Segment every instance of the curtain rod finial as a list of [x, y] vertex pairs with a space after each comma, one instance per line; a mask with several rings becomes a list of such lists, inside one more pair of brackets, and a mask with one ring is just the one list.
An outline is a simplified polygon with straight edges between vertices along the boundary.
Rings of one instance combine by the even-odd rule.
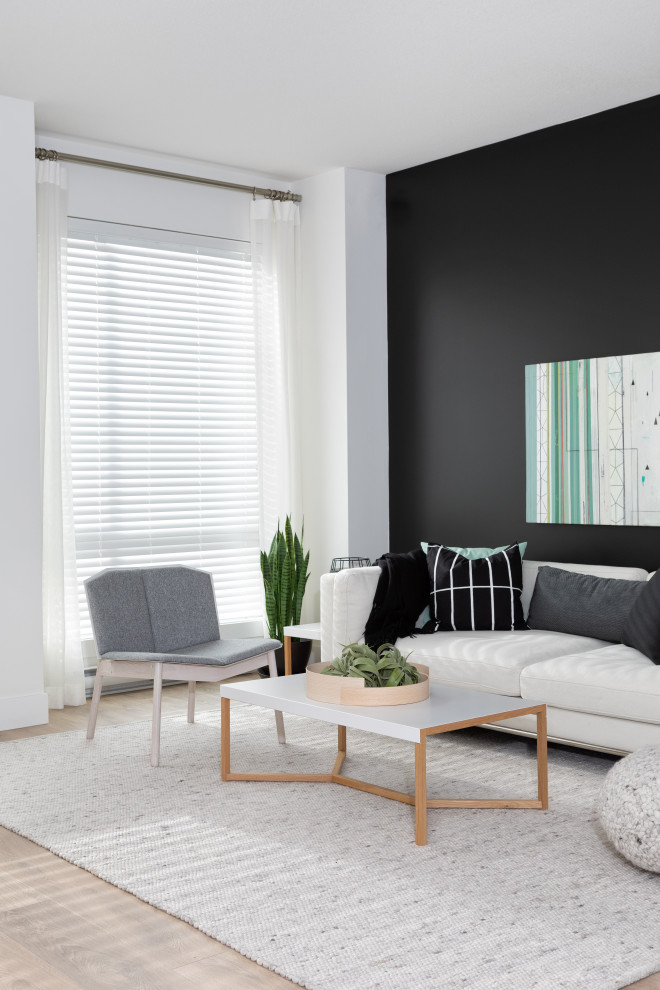
[[50, 160], [51, 161], [58, 161], [58, 155], [57, 151], [43, 148], [35, 148], [35, 158], [42, 161]]

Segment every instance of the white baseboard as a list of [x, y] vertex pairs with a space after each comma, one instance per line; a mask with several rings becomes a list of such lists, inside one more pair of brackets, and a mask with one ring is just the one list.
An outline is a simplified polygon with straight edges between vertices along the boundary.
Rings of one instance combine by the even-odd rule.
[[47, 724], [49, 719], [48, 712], [48, 695], [44, 692], [34, 694], [10, 697], [0, 697], [0, 730], [7, 730], [37, 725]]

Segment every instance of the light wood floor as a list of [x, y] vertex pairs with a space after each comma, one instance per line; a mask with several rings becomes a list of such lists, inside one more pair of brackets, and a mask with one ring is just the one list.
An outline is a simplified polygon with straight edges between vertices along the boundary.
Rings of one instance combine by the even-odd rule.
[[[286, 990], [294, 985], [194, 929], [8, 831], [0, 827], [0, 990], [193, 990]], [[151, 691], [102, 697], [97, 726], [118, 724], [150, 717]], [[51, 713], [50, 725], [0, 732], [0, 741], [85, 727], [89, 705]], [[171, 686], [163, 690], [163, 715], [185, 712], [187, 687]], [[218, 685], [198, 685], [197, 709], [201, 710], [218, 708]], [[660, 973], [633, 985], [636, 990], [660, 990]]]

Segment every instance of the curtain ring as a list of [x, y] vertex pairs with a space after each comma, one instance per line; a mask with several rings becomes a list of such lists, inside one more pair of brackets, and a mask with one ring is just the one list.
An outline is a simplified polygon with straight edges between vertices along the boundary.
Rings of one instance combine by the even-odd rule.
[[253, 187], [253, 201], [256, 200], [256, 187]]

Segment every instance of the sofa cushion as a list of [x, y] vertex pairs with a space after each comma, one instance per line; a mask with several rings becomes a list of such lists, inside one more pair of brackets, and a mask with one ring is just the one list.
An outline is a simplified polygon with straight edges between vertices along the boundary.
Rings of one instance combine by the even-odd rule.
[[644, 589], [638, 597], [623, 626], [621, 640], [626, 645], [637, 649], [656, 664], [660, 664], [660, 576], [659, 572], [654, 572], [645, 585]]
[[521, 695], [526, 700], [571, 710], [660, 724], [660, 667], [635, 649], [619, 644], [610, 644], [600, 649], [562, 655], [526, 666], [520, 677]]
[[[498, 553], [507, 549], [512, 544], [508, 544], [495, 548], [479, 547], [455, 547], [445, 545], [447, 549], [459, 554], [467, 559], [480, 559]], [[524, 557], [527, 545], [527, 541], [518, 543], [521, 557]], [[420, 544], [422, 551], [427, 555], [429, 545], [439, 545], [422, 541]]]
[[621, 642], [622, 629], [639, 595], [650, 587], [646, 581], [633, 581], [582, 574], [542, 565], [539, 570], [529, 610], [528, 621], [530, 628], [542, 629], [595, 637], [617, 643]]
[[515, 544], [481, 559], [470, 559], [442, 545], [429, 545], [427, 555], [430, 583], [430, 615], [436, 631], [514, 630], [525, 629], [526, 625], [520, 602], [522, 587], [522, 565], [519, 546]]
[[[445, 545], [445, 549], [459, 554], [464, 558], [471, 560], [478, 560], [507, 550], [511, 544], [507, 544], [496, 548], [478, 547], [469, 548], [465, 547], [451, 547]], [[416, 628], [421, 630], [430, 620], [430, 605], [426, 604], [425, 608], [421, 612], [416, 623]], [[527, 547], [527, 541], [518, 543], [521, 559], [523, 558]], [[435, 546], [439, 544], [432, 544], [422, 541], [420, 545], [424, 554], [428, 554], [429, 545]]]
[[516, 696], [520, 695], [520, 674], [525, 667], [547, 658], [593, 650], [606, 644], [599, 640], [540, 630], [508, 631], [487, 631], [440, 632], [422, 636], [401, 638], [396, 645], [404, 655], [413, 652], [411, 659], [429, 666], [431, 681], [457, 686], [478, 689], [493, 693]]
[[521, 601], [525, 617], [527, 617], [531, 600], [534, 590], [539, 568], [543, 566], [549, 566], [573, 572], [593, 575], [599, 577], [638, 581], [648, 580], [648, 572], [642, 568], [605, 565], [591, 565], [549, 561], [523, 560], [522, 568], [523, 574], [523, 587]]

